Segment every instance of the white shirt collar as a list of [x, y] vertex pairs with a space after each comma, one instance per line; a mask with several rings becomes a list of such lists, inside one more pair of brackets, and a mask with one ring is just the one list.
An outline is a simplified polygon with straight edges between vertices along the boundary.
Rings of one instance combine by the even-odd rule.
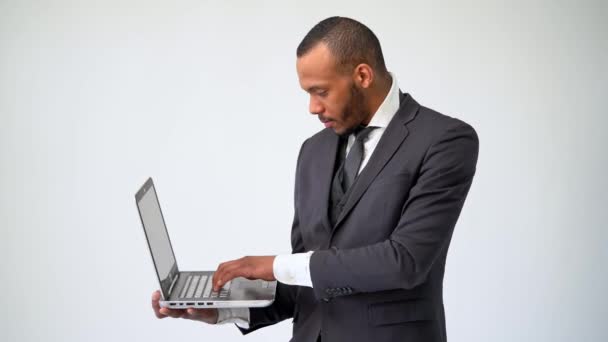
[[392, 84], [390, 89], [384, 100], [372, 118], [367, 126], [370, 126], [386, 128], [391, 120], [394, 116], [399, 108], [400, 103], [399, 94], [399, 89], [395, 75], [393, 73], [389, 73], [392, 79]]

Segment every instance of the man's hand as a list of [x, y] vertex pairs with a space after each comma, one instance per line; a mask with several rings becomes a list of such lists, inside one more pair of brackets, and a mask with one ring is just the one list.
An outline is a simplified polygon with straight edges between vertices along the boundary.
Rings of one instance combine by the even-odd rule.
[[216, 324], [218, 319], [218, 313], [217, 309], [194, 309], [192, 308], [175, 310], [177, 309], [161, 308], [159, 302], [161, 296], [158, 290], [153, 293], [152, 298], [152, 306], [156, 317], [160, 319], [168, 317], [189, 319], [204, 322], [210, 324]]
[[237, 277], [243, 277], [251, 280], [260, 279], [270, 281], [276, 280], [274, 276], [273, 267], [275, 256], [248, 256], [235, 260], [221, 263], [213, 276], [213, 285], [214, 291], [218, 291], [227, 282]]

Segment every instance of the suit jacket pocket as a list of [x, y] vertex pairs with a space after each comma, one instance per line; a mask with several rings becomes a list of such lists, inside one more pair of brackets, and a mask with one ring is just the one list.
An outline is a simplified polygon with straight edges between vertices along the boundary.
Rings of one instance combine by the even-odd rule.
[[370, 304], [368, 308], [369, 320], [373, 326], [396, 324], [406, 322], [433, 320], [434, 318], [434, 312], [432, 302], [427, 299], [414, 299], [410, 300], [406, 300], [387, 302], [376, 303]]

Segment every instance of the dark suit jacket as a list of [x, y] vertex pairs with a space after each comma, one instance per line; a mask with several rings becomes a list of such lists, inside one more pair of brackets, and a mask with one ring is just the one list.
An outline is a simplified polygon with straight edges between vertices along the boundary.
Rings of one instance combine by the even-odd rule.
[[324, 342], [391, 341], [447, 341], [442, 289], [446, 257], [452, 234], [474, 176], [478, 154], [478, 138], [474, 129], [468, 124], [419, 105], [409, 94], [400, 94], [400, 108], [386, 129], [370, 159], [349, 191], [347, 201], [335, 225], [331, 226], [328, 216], [328, 204], [334, 167], [340, 139], [331, 129], [325, 129], [305, 141], [301, 147], [296, 170], [295, 211], [291, 237], [293, 253], [313, 251], [310, 266], [313, 288], [278, 284], [276, 301], [269, 307], [250, 310], [251, 327], [244, 334], [293, 316], [293, 342], [313, 342], [320, 333]]

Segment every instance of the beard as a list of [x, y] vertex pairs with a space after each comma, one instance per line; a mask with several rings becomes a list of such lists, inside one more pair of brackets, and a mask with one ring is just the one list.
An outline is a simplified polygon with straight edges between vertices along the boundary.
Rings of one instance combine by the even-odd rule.
[[345, 137], [349, 135], [355, 131], [361, 125], [363, 121], [368, 115], [365, 108], [365, 97], [364, 93], [360, 90], [352, 83], [350, 90], [350, 98], [345, 107], [343, 111], [344, 115], [344, 121], [349, 122], [350, 126], [346, 127], [344, 131], [338, 134], [343, 137]]

